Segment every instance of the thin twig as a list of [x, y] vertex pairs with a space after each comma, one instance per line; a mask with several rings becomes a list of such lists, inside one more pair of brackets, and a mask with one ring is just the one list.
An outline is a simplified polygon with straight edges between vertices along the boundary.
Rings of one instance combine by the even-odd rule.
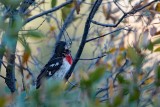
[[0, 76], [1, 78], [6, 79], [10, 79], [1, 75]]
[[125, 27], [121, 28], [115, 30], [103, 35], [90, 39], [86, 40], [86, 43], [94, 40], [100, 38], [104, 37], [111, 34], [121, 30], [125, 30]]
[[42, 22], [37, 28], [29, 30], [19, 30], [22, 31], [34, 31], [39, 29], [45, 21], [45, 18]]
[[93, 22], [94, 24], [106, 27], [116, 27], [122, 22], [125, 17], [126, 19], [126, 16], [130, 14], [134, 14], [149, 6], [155, 2], [159, 1], [160, 0], [155, 0], [141, 7], [136, 9], [132, 9], [132, 10], [126, 13], [125, 12], [121, 18], [120, 18], [116, 24], [105, 24], [92, 20], [92, 24]]
[[43, 12], [32, 17], [27, 19], [26, 20], [24, 23], [25, 24], [37, 18], [50, 13], [55, 11], [67, 5], [68, 4], [72, 3], [73, 0], [69, 0], [67, 1], [64, 3], [63, 3], [60, 5], [49, 10]]
[[17, 55], [18, 57], [19, 62], [20, 66], [21, 67], [19, 67], [22, 78], [22, 80], [23, 90], [26, 90], [24, 78], [23, 67], [23, 65], [21, 59], [19, 55]]
[[107, 56], [107, 54], [104, 54], [104, 55], [93, 58], [81, 58], [78, 60], [93, 60], [101, 58]]

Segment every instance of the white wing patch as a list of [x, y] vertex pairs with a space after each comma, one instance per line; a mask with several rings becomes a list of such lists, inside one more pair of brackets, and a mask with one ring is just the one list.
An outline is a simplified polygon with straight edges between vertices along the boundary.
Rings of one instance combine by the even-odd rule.
[[60, 64], [58, 62], [54, 64], [49, 65], [52, 67], [57, 66]]
[[49, 70], [49, 76], [53, 75], [52, 74], [51, 70], [50, 72]]

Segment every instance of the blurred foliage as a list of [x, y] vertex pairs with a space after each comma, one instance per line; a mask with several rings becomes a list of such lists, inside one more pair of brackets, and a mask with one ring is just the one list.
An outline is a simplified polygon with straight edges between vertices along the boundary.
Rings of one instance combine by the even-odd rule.
[[[91, 62], [93, 66], [83, 69], [87, 66], [89, 66], [89, 60], [82, 62], [82, 66], [77, 67], [76, 72], [79, 78], [77, 79], [75, 75], [73, 75], [72, 81], [66, 83], [61, 81], [49, 79], [45, 81], [41, 88], [37, 91], [31, 83], [31, 74], [26, 74], [28, 75], [21, 78], [25, 78], [26, 89], [23, 89], [21, 84], [17, 84], [17, 92], [11, 95], [7, 87], [4, 86], [0, 87], [0, 107], [12, 106], [19, 107], [64, 107], [107, 107], [136, 107], [155, 106], [160, 107], [160, 96], [159, 92], [160, 80], [160, 68], [158, 55], [160, 50], [160, 37], [159, 22], [155, 23], [151, 22], [160, 11], [160, 3], [158, 2], [142, 10], [141, 15], [133, 15], [135, 22], [140, 22], [144, 18], [147, 24], [139, 27], [141, 28], [136, 28], [133, 22], [128, 22], [131, 20], [123, 20], [119, 26], [127, 25], [131, 26], [132, 30], [125, 26], [125, 32], [120, 30], [109, 35], [108, 39], [100, 38], [97, 40], [91, 41], [91, 47], [87, 48], [87, 49], [96, 47], [92, 54], [100, 56], [100, 57]], [[38, 57], [45, 57], [40, 54], [45, 53], [43, 50], [44, 44], [40, 45], [41, 49], [37, 48], [36, 52], [30, 40], [34, 41], [41, 39], [46, 39], [45, 42], [47, 45], [45, 48], [49, 46], [51, 41], [53, 43], [57, 34], [58, 27], [60, 24], [61, 19], [56, 18], [57, 14], [48, 14], [46, 20], [48, 21], [49, 29], [49, 33], [44, 34], [41, 30], [35, 29], [27, 29], [23, 28], [24, 17], [18, 14], [14, 14], [12, 18], [14, 20], [5, 19], [0, 15], [0, 30], [2, 30], [2, 40], [11, 48], [17, 40], [22, 44], [23, 51], [15, 54], [21, 56], [22, 62], [21, 66], [31, 71], [30, 63], [34, 66], [33, 71], [40, 70], [39, 64], [44, 66], [45, 60], [39, 61]], [[77, 14], [72, 15], [73, 21], [77, 21], [78, 24], [73, 23], [75, 29], [71, 29], [74, 33], [74, 38], [70, 38], [78, 44], [81, 38], [79, 35], [76, 39], [77, 31], [82, 32], [82, 26], [78, 27], [83, 20], [86, 21], [86, 17], [90, 8], [95, 1], [93, 0], [89, 3], [86, 1], [81, 4], [89, 5], [86, 12], [77, 0], [73, 0], [73, 3], [63, 7], [60, 11], [63, 21], [65, 20], [73, 8], [75, 8]], [[104, 16], [104, 23], [107, 19], [107, 23], [117, 21], [119, 16], [115, 16], [120, 9], [112, 9], [115, 5], [112, 8], [111, 3], [106, 2], [109, 4], [103, 3], [101, 9], [96, 17], [100, 16], [100, 17]], [[93, 25], [88, 35], [89, 38], [101, 36], [109, 31], [116, 30], [111, 28], [108, 29]], [[7, 4], [11, 9], [16, 9], [22, 0], [0, 0], [0, 3], [5, 6], [0, 9], [1, 12]], [[134, 31], [135, 40], [132, 44], [125, 45], [126, 42], [124, 36], [128, 36]], [[149, 2], [145, 0], [140, 3], [131, 7], [134, 9], [139, 8]], [[3, 45], [0, 49], [0, 54], [5, 52], [6, 60], [8, 56], [8, 50]], [[50, 8], [54, 8], [58, 4], [58, 0], [51, 0]], [[34, 4], [32, 12], [36, 8], [45, 3], [44, 1]], [[52, 17], [57, 24], [51, 24]], [[118, 0], [116, 0], [118, 6], [120, 4]], [[40, 13], [44, 9], [40, 7]], [[156, 37], [156, 39], [152, 41], [152, 37]], [[72, 47], [77, 47], [80, 45], [75, 45]], [[129, 4], [130, 3], [134, 0], [129, 0]], [[149, 62], [147, 67], [144, 65]], [[140, 30], [140, 34], [136, 33]], [[79, 71], [82, 75], [78, 75]], [[152, 58], [148, 56], [153, 55]], [[17, 34], [19, 38], [16, 38]], [[48, 54], [44, 56], [49, 56]], [[80, 18], [80, 22], [78, 22]]]

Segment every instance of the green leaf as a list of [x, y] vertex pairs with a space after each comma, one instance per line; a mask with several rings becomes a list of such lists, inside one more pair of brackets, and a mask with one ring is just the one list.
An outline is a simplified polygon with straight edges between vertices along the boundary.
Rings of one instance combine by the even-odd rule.
[[43, 33], [42, 33], [39, 31], [28, 31], [26, 35], [27, 35], [27, 37], [40, 38], [44, 37]]
[[136, 67], [136, 68], [140, 68], [142, 64], [144, 58], [145, 57], [140, 54], [136, 52], [135, 48], [131, 47], [128, 47], [127, 51], [127, 55]]
[[80, 84], [81, 84], [82, 87], [91, 87], [92, 85], [93, 84], [99, 80], [101, 80], [99, 79], [103, 76], [106, 69], [105, 67], [100, 67], [98, 68], [93, 72], [89, 74], [89, 79], [85, 80], [86, 79], [81, 80]]
[[123, 99], [122, 95], [117, 95], [114, 100], [113, 102], [113, 106], [111, 107], [120, 107], [120, 105], [123, 101]]
[[146, 48], [150, 50], [150, 51], [154, 51], [153, 50], [154, 45], [151, 41]]
[[160, 66], [158, 66], [156, 70], [156, 81], [155, 82], [156, 86], [160, 86]]
[[122, 84], [130, 84], [130, 82], [123, 77], [124, 76], [118, 75], [117, 78], [119, 83]]
[[155, 44], [159, 44], [160, 42], [160, 38], [157, 39], [151, 43]]
[[139, 58], [139, 56], [133, 47], [128, 47], [127, 52], [127, 56], [131, 59], [133, 63], [137, 63], [137, 61]]
[[130, 92], [130, 94], [129, 101], [132, 102], [138, 100], [140, 95], [140, 92], [137, 86], [133, 86], [133, 92]]
[[65, 6], [61, 11], [62, 15], [62, 17], [63, 21], [64, 21], [70, 12], [72, 7], [71, 3], [70, 5]]
[[9, 32], [13, 34], [12, 35], [15, 33], [16, 33], [21, 29], [23, 25], [23, 21], [24, 21], [22, 17], [19, 15], [14, 15], [14, 16], [11, 21], [12, 21], [11, 26], [12, 27], [7, 30], [11, 31]]
[[51, 6], [52, 8], [56, 6], [57, 2], [57, 0], [52, 0], [51, 2]]
[[160, 51], [160, 47], [159, 47], [155, 49], [154, 52], [159, 52]]

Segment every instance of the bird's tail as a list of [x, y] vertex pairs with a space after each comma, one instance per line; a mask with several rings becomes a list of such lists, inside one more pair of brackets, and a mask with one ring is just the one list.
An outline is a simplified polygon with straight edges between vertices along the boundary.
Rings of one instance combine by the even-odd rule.
[[40, 79], [37, 79], [36, 84], [36, 89], [37, 89], [41, 86], [41, 82]]
[[44, 78], [45, 80], [46, 74], [45, 70], [44, 68], [38, 76], [36, 82], [36, 89], [38, 89], [40, 87], [43, 80]]

